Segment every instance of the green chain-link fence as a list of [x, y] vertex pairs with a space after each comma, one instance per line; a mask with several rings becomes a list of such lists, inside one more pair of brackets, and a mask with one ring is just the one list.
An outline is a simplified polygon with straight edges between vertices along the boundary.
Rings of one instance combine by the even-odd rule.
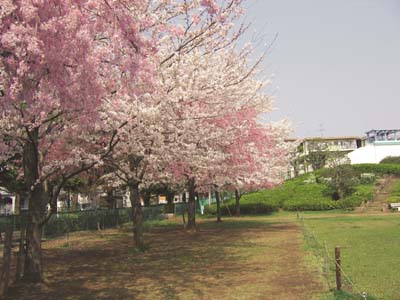
[[[121, 208], [117, 209], [110, 209], [92, 210], [72, 212], [65, 212], [53, 214], [47, 223], [43, 227], [43, 237], [54, 237], [61, 236], [69, 232], [91, 230], [104, 229], [116, 227], [122, 224], [127, 223], [132, 221], [132, 212], [131, 208]], [[14, 232], [20, 230], [22, 225], [27, 221], [27, 214], [20, 214], [22, 215], [2, 216], [0, 218], [0, 232], [4, 232], [6, 223], [12, 222], [14, 228]], [[143, 209], [145, 221], [154, 220], [159, 220], [164, 218], [164, 208], [163, 204], [158, 206], [144, 207]]]

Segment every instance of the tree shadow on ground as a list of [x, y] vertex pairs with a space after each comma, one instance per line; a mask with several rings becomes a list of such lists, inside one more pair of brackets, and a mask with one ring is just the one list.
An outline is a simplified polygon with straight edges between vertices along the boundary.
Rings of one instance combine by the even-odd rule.
[[[244, 299], [263, 299], [261, 288], [268, 290], [272, 299], [290, 299], [292, 294], [284, 290], [289, 287], [294, 288], [294, 292], [300, 296], [295, 299], [309, 299], [305, 296], [311, 291], [320, 289], [319, 283], [298, 264], [300, 244], [294, 240], [298, 233], [296, 225], [287, 223], [267, 223], [260, 220], [241, 220], [239, 221], [228, 221], [218, 224], [211, 221], [204, 221], [199, 232], [186, 232], [178, 227], [159, 227], [151, 229], [145, 237], [150, 244], [149, 250], [143, 254], [133, 251], [131, 244], [132, 239], [129, 232], [113, 231], [104, 233], [105, 237], [94, 242], [89, 238], [77, 242], [66, 248], [50, 247], [44, 251], [47, 285], [27, 287], [16, 286], [11, 289], [9, 299], [32, 300], [73, 299], [108, 299], [112, 300], [137, 299], [183, 299], [234, 299], [232, 295], [240, 296], [242, 287]], [[296, 276], [302, 276], [299, 284], [292, 282]], [[293, 268], [292, 272], [288, 272], [286, 268]]]

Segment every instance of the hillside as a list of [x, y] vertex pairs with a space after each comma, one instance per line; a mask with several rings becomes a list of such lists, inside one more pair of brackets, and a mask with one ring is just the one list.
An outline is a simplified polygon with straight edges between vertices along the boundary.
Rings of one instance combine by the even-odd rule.
[[[326, 183], [326, 177], [328, 177], [328, 170], [321, 170], [302, 175], [286, 181], [282, 185], [269, 190], [263, 190], [243, 195], [241, 199], [241, 212], [244, 214], [260, 214], [269, 213], [281, 209], [289, 211], [317, 211], [322, 210], [345, 209], [351, 210], [373, 199], [375, 186], [376, 182], [375, 179], [383, 176], [390, 175], [400, 177], [400, 166], [392, 164], [382, 164], [380, 165], [356, 165], [352, 167], [358, 181], [352, 194], [340, 200], [332, 200], [332, 198], [328, 193], [328, 187]], [[234, 199], [232, 199], [224, 202], [221, 206], [221, 214], [228, 215], [234, 211], [235, 206]], [[209, 214], [215, 214], [217, 206], [213, 205], [204, 210]], [[372, 178], [363, 176], [361, 174], [373, 176]]]

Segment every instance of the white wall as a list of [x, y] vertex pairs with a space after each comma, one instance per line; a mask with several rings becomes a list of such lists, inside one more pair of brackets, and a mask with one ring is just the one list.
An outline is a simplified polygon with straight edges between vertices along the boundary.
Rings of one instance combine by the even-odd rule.
[[351, 161], [351, 164], [372, 163], [379, 163], [383, 159], [389, 156], [400, 156], [400, 142], [376, 142], [373, 144], [367, 145], [349, 153], [348, 156]]
[[13, 214], [15, 213], [15, 195], [12, 194], [2, 187], [0, 187], [0, 193], [3, 199], [10, 198], [12, 202], [10, 203], [12, 204], [3, 205], [2, 203], [0, 206], [0, 215], [4, 215]]

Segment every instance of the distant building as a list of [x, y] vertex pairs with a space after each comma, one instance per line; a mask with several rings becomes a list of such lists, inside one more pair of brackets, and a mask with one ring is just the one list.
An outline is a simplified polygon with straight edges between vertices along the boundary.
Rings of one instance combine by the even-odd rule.
[[380, 130], [372, 130], [368, 131], [363, 139], [363, 147], [351, 152], [347, 155], [351, 162], [351, 164], [372, 163], [378, 163], [387, 157], [392, 156], [400, 156], [400, 129], [382, 129]]
[[291, 139], [286, 142], [293, 142], [298, 144], [297, 149], [292, 155], [291, 164], [288, 176], [291, 177], [312, 171], [314, 171], [309, 159], [312, 155], [317, 153], [330, 154], [334, 154], [338, 157], [342, 157], [346, 158], [347, 154], [361, 147], [363, 143], [362, 138], [357, 136], [341, 136], [337, 137], [310, 137], [299, 139]]
[[303, 155], [307, 155], [313, 152], [319, 151], [334, 152], [348, 153], [352, 151], [361, 147], [362, 145], [362, 138], [354, 136], [344, 136], [340, 137], [320, 137], [304, 138], [302, 143], [303, 147]]
[[15, 208], [15, 197], [12, 193], [8, 192], [5, 188], [1, 188], [0, 186], [0, 215], [9, 215], [14, 214]]

